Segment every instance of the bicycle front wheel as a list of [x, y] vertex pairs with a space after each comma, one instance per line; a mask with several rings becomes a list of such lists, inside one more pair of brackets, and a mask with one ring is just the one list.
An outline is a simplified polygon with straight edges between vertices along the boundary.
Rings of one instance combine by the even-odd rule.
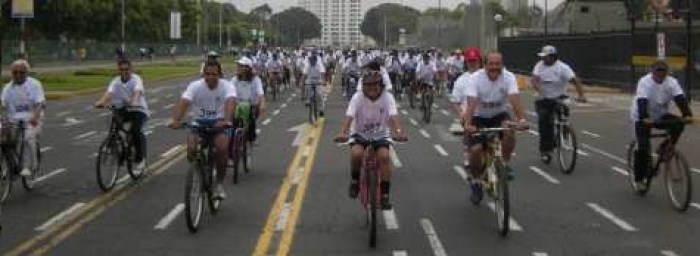
[[[645, 177], [643, 180], [645, 186], [641, 188], [636, 185], [635, 176], [636, 176], [635, 171], [635, 164], [637, 145], [636, 141], [632, 141], [628, 146], [627, 155], [627, 160], [628, 164], [627, 167], [628, 176], [628, 181], [635, 192], [639, 196], [645, 196], [649, 190], [651, 182], [651, 177]], [[650, 160], [650, 165], [653, 164]]]
[[239, 171], [241, 166], [242, 158], [243, 158], [241, 154], [241, 147], [240, 143], [244, 140], [241, 139], [242, 135], [245, 131], [241, 130], [243, 129], [238, 129], [234, 138], [233, 145], [231, 148], [232, 152], [231, 153], [231, 158], [233, 165], [233, 175], [232, 179], [234, 184], [237, 184], [239, 181]]
[[369, 207], [365, 208], [369, 210], [368, 215], [370, 227], [369, 234], [369, 245], [371, 248], [375, 248], [377, 243], [377, 215], [379, 200], [379, 184], [377, 175], [370, 172], [366, 177], [368, 197]]
[[7, 157], [2, 157], [0, 160], [0, 203], [4, 203], [9, 196], [11, 189], [12, 184], [12, 180], [10, 168]]
[[676, 150], [671, 157], [666, 162], [662, 163], [664, 183], [668, 198], [672, 205], [677, 211], [682, 212], [686, 211], [690, 204], [692, 196], [692, 181], [687, 161], [683, 154]]
[[105, 192], [107, 192], [113, 188], [116, 184], [118, 174], [123, 164], [121, 157], [119, 146], [117, 140], [110, 136], [103, 142], [99, 148], [96, 165], [96, 174], [99, 187]]
[[184, 202], [185, 200], [185, 217], [188, 230], [192, 233], [196, 233], [200, 224], [203, 213], [204, 207], [203, 179], [202, 174], [198, 164], [193, 162], [191, 163], [187, 173], [185, 187]]
[[[317, 97], [315, 92], [311, 92], [310, 98], [309, 111], [309, 123], [314, 124], [316, 124], [315, 123], [317, 119]], [[315, 87], [314, 89], [311, 90], [315, 90]]]
[[561, 171], [565, 174], [571, 174], [575, 168], [577, 157], [578, 146], [575, 132], [570, 125], [563, 125], [558, 129], [557, 136], [558, 144], [557, 151], [559, 166]]
[[432, 111], [433, 99], [433, 93], [429, 92], [426, 92], [424, 96], [423, 94], [424, 104], [424, 118], [423, 118], [425, 123], [430, 123]]
[[498, 234], [502, 237], [504, 237], [508, 235], [510, 224], [510, 212], [509, 191], [507, 178], [507, 174], [503, 162], [498, 160], [494, 163], [496, 174], [496, 180], [492, 181], [494, 186], [493, 196], [494, 202], [494, 212], [495, 212], [498, 230]]

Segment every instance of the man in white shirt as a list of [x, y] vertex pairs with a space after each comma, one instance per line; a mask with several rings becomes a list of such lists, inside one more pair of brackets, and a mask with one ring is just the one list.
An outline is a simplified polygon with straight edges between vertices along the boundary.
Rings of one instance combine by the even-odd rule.
[[[320, 103], [321, 107], [318, 109], [322, 110], [319, 112], [320, 116], [324, 116], [324, 109], [323, 105], [322, 96], [323, 90], [321, 90], [321, 86], [325, 86], [325, 67], [319, 59], [317, 55], [311, 55], [307, 64], [303, 72], [302, 80], [305, 84], [306, 95], [308, 95], [309, 100], [312, 95], [312, 90], [315, 91], [315, 99], [317, 103]], [[308, 106], [310, 105], [310, 101], [304, 103]]]
[[135, 157], [134, 162], [138, 171], [142, 171], [145, 167], [145, 163], [144, 159], [146, 147], [146, 138], [143, 132], [143, 126], [147, 119], [149, 114], [148, 106], [145, 95], [145, 91], [143, 82], [140, 76], [132, 72], [131, 61], [124, 59], [120, 59], [117, 65], [120, 75], [116, 77], [110, 82], [106, 91], [100, 99], [94, 105], [98, 107], [103, 107], [109, 104], [118, 108], [124, 108], [117, 113], [123, 114], [124, 121], [131, 123], [129, 132], [134, 139]]
[[551, 152], [555, 146], [554, 121], [554, 117], [557, 104], [560, 104], [560, 97], [567, 95], [567, 87], [569, 82], [574, 84], [579, 96], [576, 101], [584, 102], [586, 101], [581, 84], [572, 69], [565, 63], [558, 59], [556, 48], [550, 45], [546, 45], [538, 55], [543, 59], [537, 63], [533, 69], [532, 83], [533, 87], [539, 94], [539, 98], [535, 103], [538, 121], [540, 144], [539, 148], [541, 156], [543, 162], [548, 163], [551, 161]]
[[[3, 126], [9, 126], [5, 131], [10, 131], [10, 136], [15, 138], [20, 135], [15, 133], [15, 129], [13, 129], [21, 120], [24, 124], [25, 134], [24, 138], [18, 138], [17, 149], [23, 148], [22, 168], [20, 175], [26, 177], [30, 176], [35, 172], [38, 167], [38, 161], [36, 153], [38, 144], [37, 139], [41, 132], [43, 113], [45, 106], [45, 98], [42, 84], [36, 79], [28, 76], [29, 68], [28, 61], [20, 59], [13, 62], [10, 67], [12, 79], [9, 83], [4, 86], [1, 97], [2, 103], [2, 112]], [[27, 147], [21, 147], [22, 143], [26, 143]]]
[[[493, 52], [487, 55], [487, 67], [471, 75], [467, 85], [468, 106], [462, 118], [465, 132], [471, 134], [477, 132], [479, 127], [506, 127], [510, 121], [508, 111], [508, 105], [512, 106], [517, 122], [517, 129], [526, 129], [527, 125], [524, 112], [519, 100], [519, 93], [515, 75], [504, 69], [502, 54]], [[482, 144], [486, 139], [482, 136], [474, 136], [469, 139], [470, 153], [469, 155], [472, 193], [471, 202], [478, 205], [483, 196], [481, 187], [482, 165]], [[502, 153], [508, 174], [511, 178], [513, 170], [510, 163], [512, 153], [515, 147], [515, 137], [513, 131], [501, 132], [502, 140]]]
[[[476, 72], [482, 68], [482, 57], [479, 48], [471, 47], [466, 49], [464, 53], [466, 62], [467, 70], [458, 77], [453, 88], [450, 100], [456, 115], [458, 116], [462, 116], [466, 110], [468, 104], [467, 87], [470, 75]], [[465, 133], [463, 137], [463, 144], [464, 164], [465, 168], [469, 166], [468, 155], [469, 149], [468, 140], [470, 136], [469, 134]]]
[[[220, 65], [215, 61], [206, 62], [203, 78], [190, 83], [180, 99], [174, 108], [172, 119], [168, 126], [172, 128], [177, 129], [182, 126], [182, 119], [187, 109], [191, 107], [190, 114], [193, 120], [201, 126], [210, 127], [216, 130], [220, 130], [213, 138], [213, 142], [216, 149], [216, 168], [217, 180], [215, 188], [216, 198], [222, 200], [226, 198], [225, 190], [222, 185], [226, 174], [226, 167], [229, 155], [228, 151], [230, 139], [230, 130], [228, 127], [232, 126], [232, 118], [235, 108], [236, 92], [228, 81], [222, 79], [218, 76]], [[199, 138], [194, 130], [188, 136], [187, 142], [188, 156], [193, 156], [197, 148]]]
[[360, 172], [365, 148], [369, 146], [374, 147], [378, 166], [377, 170], [380, 172], [381, 208], [387, 210], [392, 208], [389, 196], [391, 176], [391, 163], [389, 151], [390, 144], [389, 137], [397, 141], [406, 141], [406, 137], [401, 128], [396, 103], [392, 95], [385, 90], [381, 74], [376, 71], [369, 71], [362, 77], [363, 83], [362, 92], [355, 94], [351, 100], [341, 125], [341, 129], [335, 140], [337, 142], [344, 142], [351, 138], [351, 182], [349, 190], [350, 197], [354, 198], [358, 196]]
[[[649, 155], [651, 131], [652, 128], [666, 130], [670, 133], [671, 146], [676, 144], [684, 129], [685, 122], [692, 122], [692, 113], [688, 101], [676, 79], [668, 75], [669, 67], [664, 61], [657, 61], [651, 65], [652, 71], [638, 80], [636, 95], [630, 109], [631, 118], [635, 126], [635, 137], [638, 144], [634, 163], [635, 170], [634, 174], [635, 188], [641, 191], [646, 191], [648, 185], [644, 181], [654, 174], [648, 173], [650, 156]], [[669, 105], [672, 100], [680, 110], [683, 119], [673, 114], [669, 113]]]

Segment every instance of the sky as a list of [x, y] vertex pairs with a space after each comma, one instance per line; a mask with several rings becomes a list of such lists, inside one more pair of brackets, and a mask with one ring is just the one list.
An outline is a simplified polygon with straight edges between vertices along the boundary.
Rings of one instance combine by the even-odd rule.
[[[257, 6], [267, 3], [271, 6], [274, 12], [278, 12], [290, 7], [296, 6], [298, 0], [219, 0], [221, 1], [230, 2], [237, 6], [241, 6], [242, 10], [246, 12]], [[429, 7], [437, 7], [439, 1], [435, 0], [383, 0], [385, 1], [377, 0], [361, 0], [363, 1], [381, 3], [389, 2], [398, 3], [402, 2], [406, 5], [411, 6], [420, 10], [423, 10]], [[534, 1], [537, 5], [544, 6], [544, 2], [548, 1], [548, 5], [549, 9], [553, 9], [557, 5], [565, 0], [527, 0], [531, 3]], [[442, 5], [451, 8], [453, 8], [461, 2], [468, 2], [468, 0], [442, 0]]]

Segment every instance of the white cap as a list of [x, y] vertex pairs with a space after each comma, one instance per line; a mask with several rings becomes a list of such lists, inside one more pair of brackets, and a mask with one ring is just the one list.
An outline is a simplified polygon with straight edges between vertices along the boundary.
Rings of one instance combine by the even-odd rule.
[[551, 55], [553, 55], [557, 54], [557, 51], [555, 47], [550, 45], [547, 45], [543, 47], [540, 53], [538, 53], [538, 56], [543, 57]]
[[247, 57], [243, 57], [237, 61], [237, 64], [242, 65], [251, 66], [253, 65], [253, 61], [249, 58]]

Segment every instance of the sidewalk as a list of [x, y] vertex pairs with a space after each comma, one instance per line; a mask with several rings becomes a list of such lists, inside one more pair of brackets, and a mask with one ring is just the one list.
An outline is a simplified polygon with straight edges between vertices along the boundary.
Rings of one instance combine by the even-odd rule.
[[[48, 72], [73, 71], [94, 68], [116, 67], [116, 60], [99, 60], [97, 61], [87, 61], [81, 62], [75, 61], [57, 62], [39, 63], [33, 64], [30, 70], [33, 72], [41, 73]], [[137, 66], [142, 65], [147, 65], [168, 63], [172, 63], [172, 59], [163, 57], [150, 61], [146, 59], [140, 59], [132, 60], [133, 65]], [[186, 61], [193, 61], [200, 60], [202, 56], [179, 56], [176, 60], [177, 62]], [[9, 76], [9, 65], [7, 65], [2, 68], [2, 76]]]

